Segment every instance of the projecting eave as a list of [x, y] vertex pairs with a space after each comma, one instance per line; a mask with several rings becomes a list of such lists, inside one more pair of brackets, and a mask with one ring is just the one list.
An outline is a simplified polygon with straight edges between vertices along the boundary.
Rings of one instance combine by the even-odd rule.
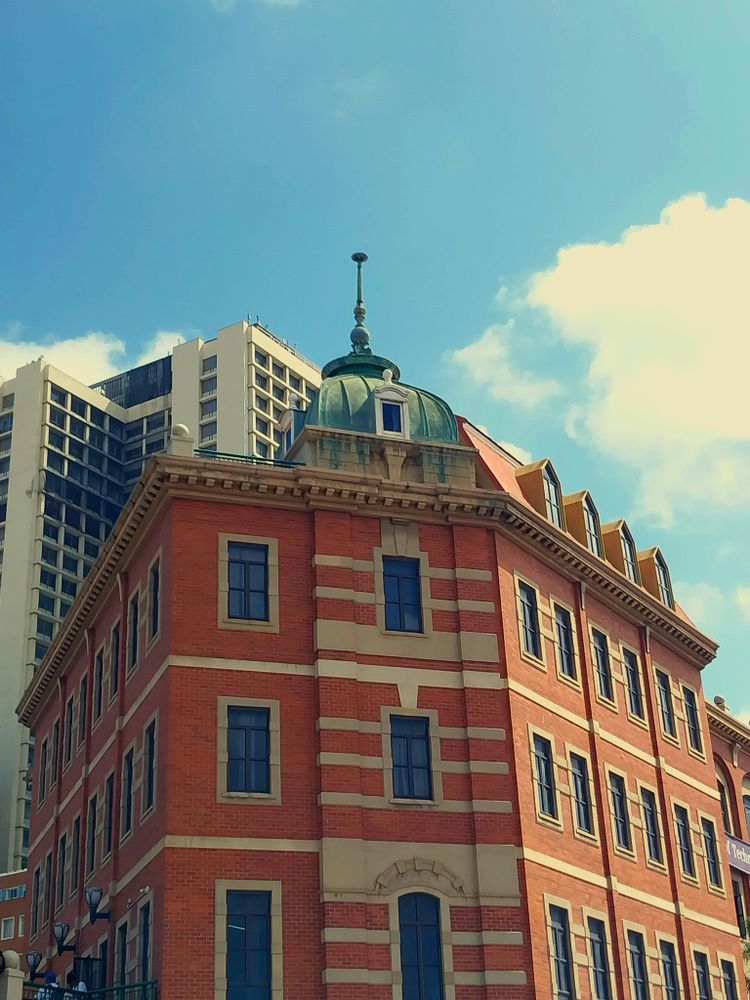
[[750, 751], [750, 727], [731, 715], [727, 710], [719, 708], [711, 702], [706, 702], [706, 706], [710, 730], [727, 740], [729, 743], [738, 745], [747, 751]]
[[16, 709], [22, 723], [33, 728], [35, 715], [84, 636], [97, 601], [132, 558], [137, 543], [164, 502], [171, 496], [183, 497], [209, 494], [218, 502], [243, 502], [265, 506], [272, 500], [275, 507], [342, 509], [379, 517], [407, 514], [422, 520], [449, 523], [484, 524], [502, 532], [573, 581], [584, 583], [598, 599], [607, 603], [636, 624], [650, 629], [660, 640], [701, 668], [715, 656], [717, 644], [589, 551], [569, 535], [554, 526], [525, 503], [504, 492], [446, 485], [388, 481], [377, 477], [303, 466], [254, 465], [241, 461], [160, 454], [150, 460], [47, 653]]

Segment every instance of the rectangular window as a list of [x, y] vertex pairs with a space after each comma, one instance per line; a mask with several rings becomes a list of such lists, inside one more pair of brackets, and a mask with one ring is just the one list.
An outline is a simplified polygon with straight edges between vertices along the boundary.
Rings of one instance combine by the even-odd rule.
[[259, 544], [234, 542], [230, 541], [228, 545], [228, 600], [229, 618], [256, 621], [269, 621], [268, 564], [268, 546]]
[[39, 774], [39, 784], [38, 803], [41, 804], [46, 796], [47, 786], [48, 745], [48, 741], [46, 738], [42, 743], [40, 755]]
[[202, 359], [202, 374], [205, 375], [216, 371], [217, 367], [217, 355], [211, 355], [213, 356], [206, 357]]
[[226, 963], [227, 998], [231, 1000], [245, 998], [256, 1000], [271, 1000], [272, 992], [271, 892], [254, 891], [228, 891], [226, 937], [227, 944]]
[[119, 680], [120, 642], [120, 625], [118, 621], [113, 628], [110, 641], [110, 669], [109, 692], [110, 699], [114, 697], [118, 690]]
[[15, 917], [4, 917], [0, 923], [0, 940], [7, 940], [13, 938], [15, 935]]
[[64, 746], [64, 764], [66, 765], [70, 763], [72, 757], [73, 733], [73, 721], [74, 699], [72, 696], [66, 704], [65, 719]]
[[121, 823], [123, 836], [127, 834], [132, 830], [133, 816], [133, 797], [134, 775], [134, 752], [131, 748], [126, 754], [123, 761], [122, 812], [122, 819]]
[[683, 695], [687, 730], [690, 747], [695, 751], [702, 754], [703, 748], [699, 711], [695, 692], [687, 686], [683, 686]]
[[217, 390], [217, 376], [211, 376], [206, 378], [201, 379], [200, 385], [201, 395], [203, 397], [215, 393]]
[[679, 805], [675, 805], [674, 809], [682, 869], [684, 873], [690, 877], [694, 878], [696, 874], [688, 811], [685, 807]]
[[36, 868], [33, 875], [32, 892], [31, 923], [31, 938], [37, 934], [39, 925], [40, 884], [40, 869]]
[[84, 742], [86, 737], [87, 725], [87, 707], [88, 684], [87, 679], [85, 676], [81, 682], [79, 692], [78, 732], [78, 743], [80, 747]]
[[615, 833], [617, 846], [625, 850], [632, 851], [632, 840], [625, 779], [619, 774], [611, 773], [609, 777], [610, 783], [610, 792], [615, 823]]
[[702, 816], [701, 823], [709, 882], [713, 887], [720, 888], [722, 887], [721, 867], [719, 857], [714, 821]]
[[574, 982], [572, 951], [570, 936], [569, 917], [567, 910], [562, 907], [551, 905], [549, 909], [552, 938], [555, 982], [555, 1000], [575, 1000], [576, 996]]
[[110, 774], [107, 779], [105, 785], [104, 817], [103, 840], [102, 856], [105, 857], [111, 853], [113, 840], [113, 821], [114, 799], [114, 775]]
[[138, 914], [139, 930], [139, 943], [138, 966], [139, 978], [141, 982], [146, 982], [150, 978], [151, 958], [151, 908], [150, 903], [147, 903], [141, 907]]
[[563, 675], [572, 679], [576, 679], [576, 669], [574, 649], [573, 632], [571, 616], [567, 609], [555, 604], [555, 617], [556, 631], [560, 662], [560, 670]]
[[72, 830], [71, 856], [70, 875], [70, 891], [71, 895], [77, 891], [78, 887], [79, 871], [80, 849], [80, 828], [81, 824], [80, 815], [74, 819]]
[[734, 964], [728, 960], [721, 960], [721, 968], [722, 982], [725, 998], [725, 1000], [739, 1000]]
[[129, 642], [128, 657], [128, 662], [129, 670], [134, 669], [137, 664], [139, 651], [138, 647], [139, 643], [139, 592], [136, 592], [131, 599], [129, 604], [128, 627]]
[[537, 594], [535, 589], [521, 580], [518, 585], [521, 610], [521, 619], [523, 638], [524, 651], [537, 659], [542, 659], [541, 632], [539, 622]]
[[50, 915], [51, 904], [53, 896], [52, 889], [52, 869], [53, 857], [52, 852], [48, 853], [45, 861], [44, 884], [42, 919], [43, 926], [48, 923]]
[[599, 693], [601, 697], [610, 702], [614, 701], [614, 692], [607, 636], [592, 628], [595, 668]]
[[627, 948], [629, 957], [631, 980], [633, 988], [634, 1000], [649, 1000], [650, 996], [648, 981], [647, 962], [644, 938], [642, 934], [629, 929], [627, 936]]
[[592, 835], [594, 830], [593, 821], [593, 813], [589, 780], [588, 763], [585, 757], [575, 753], [570, 753], [570, 759], [575, 807], [576, 824], [579, 830]]
[[86, 873], [89, 874], [94, 871], [96, 860], [96, 837], [97, 833], [96, 828], [97, 820], [98, 798], [96, 794], [90, 799], [88, 808], [87, 821], [86, 862]]
[[144, 763], [144, 782], [143, 803], [144, 811], [148, 811], [154, 805], [155, 797], [155, 783], [156, 775], [155, 771], [156, 761], [155, 757], [156, 749], [156, 724], [153, 720], [147, 727], [145, 732]]
[[95, 659], [94, 680], [93, 711], [93, 716], [94, 720], [98, 720], [102, 716], [103, 706], [104, 678], [104, 651], [102, 648], [97, 654]]
[[270, 785], [270, 712], [269, 708], [255, 707], [228, 706], [228, 737], [227, 790], [232, 791], [269, 794], [271, 790]]
[[624, 657], [624, 670], [627, 689], [629, 712], [635, 717], [641, 719], [645, 718], [644, 705], [638, 658], [631, 650], [626, 649], [623, 651]]
[[558, 819], [558, 814], [552, 745], [550, 741], [538, 734], [533, 735], [533, 745], [535, 772], [539, 812], [543, 815], [554, 819]]
[[116, 964], [115, 977], [118, 984], [125, 984], [127, 977], [128, 953], [127, 941], [128, 937], [128, 923], [126, 921], [117, 928], [116, 949]]
[[708, 957], [705, 953], [696, 951], [695, 950], [694, 955], [698, 1000], [713, 1000], [713, 996], [711, 988], [711, 982]]
[[588, 928], [591, 953], [595, 1000], [611, 1000], [612, 996], [609, 966], [607, 941], [605, 924], [602, 920], [591, 917], [588, 920]]
[[201, 403], [200, 414], [200, 420], [207, 420], [214, 417], [217, 413], [217, 401], [215, 398]]
[[680, 994], [677, 961], [675, 947], [673, 943], [669, 941], [662, 940], [660, 943], [660, 957], [662, 968], [662, 975], [664, 986], [665, 1000], [680, 1000]]
[[641, 788], [641, 798], [648, 855], [651, 860], [661, 864], [663, 861], [663, 857], [657, 800], [654, 792], [650, 789]]
[[385, 609], [385, 628], [392, 631], [423, 632], [420, 568], [420, 559], [383, 556], [383, 574]]
[[746, 938], [748, 934], [747, 919], [746, 921], [744, 894], [742, 881], [742, 877], [732, 877], [732, 886], [735, 909], [739, 934], [742, 938]]
[[53, 727], [51, 739], [51, 760], [50, 785], [52, 786], [56, 783], [57, 779], [59, 764], [60, 732], [60, 721], [56, 720]]
[[401, 404], [392, 402], [382, 401], [381, 405], [382, 411], [382, 420], [384, 433], [403, 433], [402, 418], [402, 409]]
[[410, 717], [394, 715], [390, 717], [391, 731], [391, 747], [393, 763], [393, 787], [394, 797], [427, 800], [433, 799], [429, 720], [422, 717]]
[[58, 846], [57, 865], [56, 905], [56, 907], [61, 907], [65, 899], [65, 872], [67, 860], [67, 837], [64, 833], [60, 838]]
[[151, 567], [149, 573], [149, 639], [153, 639], [158, 634], [160, 621], [160, 562], [158, 559]]
[[666, 735], [672, 738], [676, 738], [676, 727], [671, 688], [670, 676], [661, 670], [656, 670], [656, 679], [662, 725], [663, 730]]

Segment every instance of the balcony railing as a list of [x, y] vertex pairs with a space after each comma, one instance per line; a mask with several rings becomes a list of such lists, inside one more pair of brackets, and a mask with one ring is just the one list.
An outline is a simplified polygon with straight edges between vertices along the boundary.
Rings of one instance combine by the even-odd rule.
[[281, 467], [295, 467], [303, 465], [304, 463], [288, 461], [280, 459], [265, 458], [254, 455], [246, 455], [224, 452], [206, 448], [199, 448], [194, 449], [196, 455], [202, 458], [221, 459], [219, 460], [248, 464]]
[[57, 987], [49, 986], [42, 981], [24, 983], [22, 1000], [80, 1000], [126, 1000], [158, 1000], [158, 980], [149, 980], [137, 983], [113, 986], [81, 992], [68, 987]]

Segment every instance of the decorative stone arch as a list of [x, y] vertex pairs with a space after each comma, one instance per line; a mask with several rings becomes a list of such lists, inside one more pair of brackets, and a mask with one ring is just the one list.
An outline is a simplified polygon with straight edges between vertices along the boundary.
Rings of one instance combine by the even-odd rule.
[[453, 872], [444, 865], [437, 861], [414, 857], [409, 859], [402, 859], [395, 862], [379, 875], [375, 881], [375, 890], [379, 896], [388, 896], [407, 890], [431, 890], [444, 896], [456, 898], [465, 896], [464, 882]]

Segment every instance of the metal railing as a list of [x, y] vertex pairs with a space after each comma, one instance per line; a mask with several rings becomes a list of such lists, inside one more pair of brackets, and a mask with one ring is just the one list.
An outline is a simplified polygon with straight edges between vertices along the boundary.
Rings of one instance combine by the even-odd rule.
[[85, 1000], [132, 1000], [158, 1000], [158, 980], [149, 980], [137, 983], [111, 986], [84, 992], [79, 992], [69, 987], [49, 986], [42, 981], [24, 983], [22, 1000]]
[[220, 451], [199, 447], [194, 450], [196, 455], [203, 458], [214, 458], [246, 464], [261, 465], [292, 468], [304, 465], [304, 463], [288, 461], [281, 459], [264, 458], [259, 456], [251, 455], [245, 455]]

